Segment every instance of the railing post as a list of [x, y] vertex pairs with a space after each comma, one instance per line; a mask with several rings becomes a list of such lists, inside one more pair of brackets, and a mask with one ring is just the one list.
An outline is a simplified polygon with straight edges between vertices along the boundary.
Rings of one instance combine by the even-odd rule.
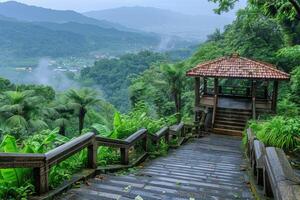
[[120, 148], [121, 158], [121, 164], [126, 165], [130, 164], [129, 163], [129, 148]]
[[147, 152], [147, 131], [144, 138], [142, 141], [142, 147], [145, 152]]
[[45, 163], [44, 165], [38, 168], [33, 168], [33, 173], [35, 186], [35, 190], [38, 195], [43, 194], [49, 191], [48, 178], [48, 174], [49, 168], [47, 164]]
[[170, 131], [168, 127], [167, 133], [165, 135], [165, 143], [168, 144], [169, 144]]
[[88, 149], [88, 157], [87, 155], [88, 159], [88, 165], [87, 167], [92, 169], [96, 169], [97, 167], [97, 151], [98, 147], [96, 141], [95, 136], [93, 136], [91, 145], [89, 145], [87, 149]]

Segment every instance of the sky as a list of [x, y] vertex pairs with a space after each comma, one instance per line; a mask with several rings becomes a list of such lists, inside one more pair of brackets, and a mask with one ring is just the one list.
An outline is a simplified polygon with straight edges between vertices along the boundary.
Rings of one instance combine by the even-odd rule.
[[[187, 14], [191, 14], [195, 15], [200, 14], [213, 14], [213, 9], [217, 6], [213, 3], [207, 1], [209, 0], [16, 0], [19, 2], [31, 5], [41, 6], [42, 7], [55, 9], [62, 10], [74, 10], [80, 12], [84, 12], [94, 10], [99, 10], [119, 7], [128, 6], [146, 6], [167, 9]], [[235, 8], [239, 8], [245, 6], [247, 0], [241, 0]], [[233, 11], [228, 15], [234, 15], [235, 11]], [[0, 2], [4, 2], [7, 0], [0, 0]]]

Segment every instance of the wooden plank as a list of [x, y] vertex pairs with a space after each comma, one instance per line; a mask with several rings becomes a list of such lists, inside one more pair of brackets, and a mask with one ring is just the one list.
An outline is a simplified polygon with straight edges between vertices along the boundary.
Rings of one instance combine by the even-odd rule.
[[282, 149], [272, 147], [268, 147], [266, 150], [266, 159], [265, 165], [266, 171], [265, 175], [264, 182], [266, 194], [269, 196], [273, 195], [275, 199], [282, 200], [300, 200], [300, 181], [289, 163], [287, 158], [285, 154]]

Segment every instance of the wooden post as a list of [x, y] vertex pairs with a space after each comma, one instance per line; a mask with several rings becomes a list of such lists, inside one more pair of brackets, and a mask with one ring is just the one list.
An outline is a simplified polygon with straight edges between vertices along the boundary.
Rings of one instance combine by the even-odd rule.
[[214, 78], [214, 94], [217, 95], [218, 95], [219, 92], [218, 88], [219, 89], [218, 83], [218, 81], [219, 83], [218, 78]]
[[254, 80], [252, 80], [252, 117], [255, 121], [256, 117], [256, 81]]
[[197, 77], [195, 79], [195, 107], [199, 107], [200, 105], [200, 79], [201, 78]]
[[129, 149], [127, 148], [120, 148], [121, 158], [121, 164], [126, 165], [130, 164], [129, 163]]
[[205, 76], [203, 79], [204, 85], [204, 89], [203, 87], [204, 93], [205, 94], [207, 94], [207, 78]]
[[269, 81], [267, 81], [265, 86], [264, 87], [264, 97], [267, 101], [268, 99], [268, 90], [269, 86], [268, 88], [269, 84]]
[[169, 129], [165, 135], [165, 143], [168, 144], [169, 144], [170, 131], [169, 132]]
[[195, 79], [195, 123], [194, 121], [195, 125], [196, 133], [200, 133], [200, 127], [199, 129], [200, 124], [199, 120], [200, 116], [200, 110], [199, 112], [200, 102], [200, 79], [201, 78], [197, 77]]
[[45, 193], [49, 191], [48, 178], [48, 167], [46, 163], [44, 165], [38, 168], [34, 168], [33, 171], [34, 182], [35, 184], [35, 189], [36, 193], [40, 195]]
[[[147, 152], [147, 133], [142, 141], [142, 146], [144, 151]], [[159, 139], [158, 142], [160, 141]]]
[[276, 81], [275, 79], [273, 87], [272, 102], [272, 111], [276, 112], [277, 108], [277, 104], [278, 92], [279, 83], [277, 79]]
[[212, 124], [212, 128], [214, 128], [215, 119], [217, 110], [218, 98], [218, 88], [219, 90], [218, 85], [218, 78], [214, 78], [214, 102], [213, 109]]
[[95, 135], [92, 140], [93, 141], [91, 145], [89, 145], [87, 149], [88, 149], [88, 165], [87, 167], [92, 169], [96, 169], [97, 167], [97, 148], [98, 150], [97, 144], [95, 139]]

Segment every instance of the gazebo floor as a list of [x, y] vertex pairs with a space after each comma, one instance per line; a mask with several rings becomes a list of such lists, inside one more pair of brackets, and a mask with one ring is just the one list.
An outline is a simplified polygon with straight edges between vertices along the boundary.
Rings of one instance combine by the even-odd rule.
[[64, 195], [59, 199], [85, 200], [90, 199], [102, 199], [100, 200], [113, 199], [125, 200], [132, 199], [142, 199], [146, 200], [159, 199], [168, 200], [217, 199], [254, 199], [245, 179], [246, 173], [242, 170], [244, 165], [243, 154], [241, 148], [241, 139], [233, 137], [217, 135], [212, 134], [206, 137], [198, 139], [194, 139], [178, 149], [174, 149], [169, 152], [168, 156], [159, 158], [145, 163], [143, 167], [134, 172], [124, 175], [117, 176], [112, 174], [103, 176], [89, 180], [89, 184], [82, 185], [80, 188], [70, 190]]

